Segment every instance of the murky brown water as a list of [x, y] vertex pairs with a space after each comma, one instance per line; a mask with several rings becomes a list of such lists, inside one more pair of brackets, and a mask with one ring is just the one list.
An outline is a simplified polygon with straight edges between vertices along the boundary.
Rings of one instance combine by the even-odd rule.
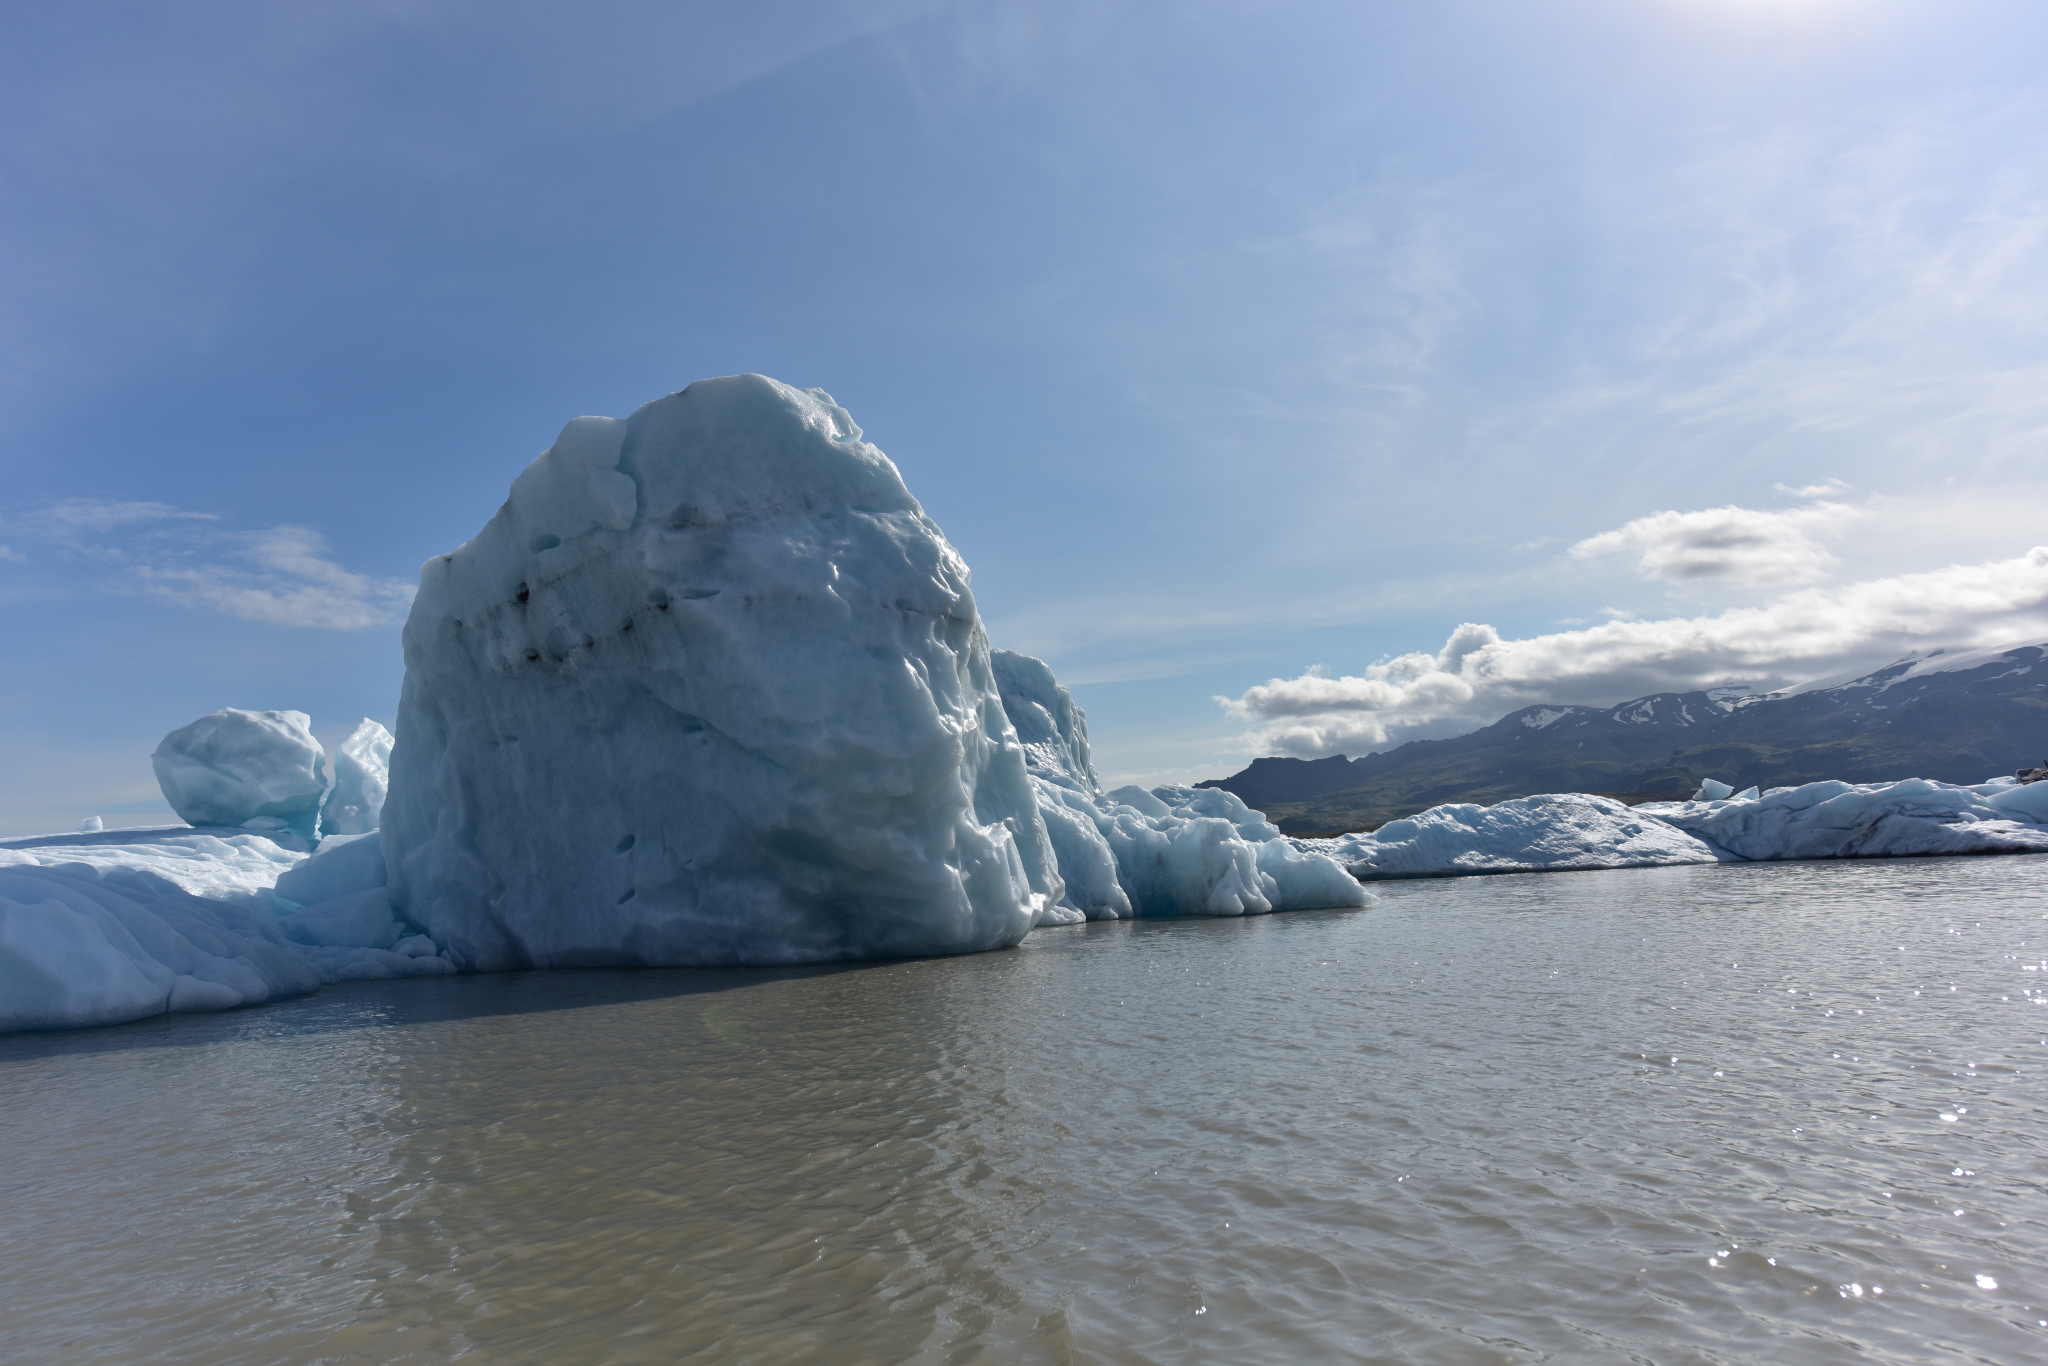
[[565, 972], [348, 986], [259, 1010], [0, 1042], [0, 1360], [68, 1363], [1271, 1362], [2012, 1362], [2048, 1359], [2048, 861], [2048, 857], [1671, 869], [1382, 885], [1377, 909], [1250, 920], [1113, 924], [1035, 934], [1022, 949], [982, 957], [803, 972]]

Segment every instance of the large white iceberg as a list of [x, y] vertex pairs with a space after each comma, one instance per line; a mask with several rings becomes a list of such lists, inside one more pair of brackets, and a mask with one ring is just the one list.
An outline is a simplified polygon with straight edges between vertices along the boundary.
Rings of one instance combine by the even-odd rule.
[[579, 418], [518, 478], [504, 507], [472, 542], [427, 562], [405, 632], [406, 673], [382, 823], [392, 905], [481, 970], [543, 965], [776, 963], [967, 952], [1013, 944], [1065, 894], [1016, 739], [1001, 707], [964, 562], [905, 487], [896, 469], [829, 396], [749, 375], [702, 381], [620, 419]]
[[166, 800], [179, 817], [195, 827], [233, 827], [256, 821], [306, 837], [314, 836], [319, 807], [327, 789], [324, 751], [312, 734], [308, 715], [295, 711], [250, 711], [227, 707], [167, 734], [152, 757], [152, 764]]

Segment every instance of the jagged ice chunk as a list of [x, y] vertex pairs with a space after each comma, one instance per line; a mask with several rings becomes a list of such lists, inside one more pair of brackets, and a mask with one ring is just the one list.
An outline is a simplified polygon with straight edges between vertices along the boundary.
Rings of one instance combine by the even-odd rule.
[[152, 765], [166, 800], [179, 818], [196, 827], [240, 826], [254, 820], [310, 838], [326, 786], [324, 751], [311, 733], [308, 715], [295, 711], [249, 711], [227, 707], [167, 734], [152, 757]]
[[323, 836], [358, 835], [378, 829], [388, 786], [388, 769], [393, 740], [391, 733], [374, 720], [364, 718], [353, 733], [339, 746], [334, 755], [334, 784], [321, 811], [319, 827]]
[[471, 543], [428, 562], [404, 635], [407, 669], [382, 825], [393, 906], [477, 966], [767, 963], [969, 952], [1014, 943], [1065, 894], [1017, 741], [1000, 703], [964, 562], [910, 494], [893, 466], [828, 395], [749, 375], [702, 381], [619, 419], [579, 418], [519, 477], [503, 510]]

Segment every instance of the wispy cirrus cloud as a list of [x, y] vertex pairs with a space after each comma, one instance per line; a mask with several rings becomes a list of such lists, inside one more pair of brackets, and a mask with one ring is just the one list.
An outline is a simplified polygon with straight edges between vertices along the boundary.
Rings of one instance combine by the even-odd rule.
[[[248, 532], [225, 527], [220, 516], [155, 502], [72, 499], [9, 520], [10, 526], [58, 557], [93, 566], [89, 581], [100, 589], [275, 625], [346, 631], [372, 629], [401, 621], [415, 591], [411, 582], [357, 573], [338, 563], [318, 530], [287, 524]], [[27, 559], [14, 550], [0, 558]]]
[[218, 522], [217, 514], [188, 511], [164, 503], [141, 501], [107, 501], [87, 499], [70, 499], [53, 504], [30, 523], [39, 521], [47, 527], [83, 531], [104, 532], [126, 527], [146, 524], [185, 521]]
[[1794, 487], [1781, 483], [1773, 484], [1774, 490], [1785, 495], [1804, 498], [1818, 498], [1836, 496], [1848, 490], [1849, 486], [1839, 479], [1831, 477], [1808, 485]]

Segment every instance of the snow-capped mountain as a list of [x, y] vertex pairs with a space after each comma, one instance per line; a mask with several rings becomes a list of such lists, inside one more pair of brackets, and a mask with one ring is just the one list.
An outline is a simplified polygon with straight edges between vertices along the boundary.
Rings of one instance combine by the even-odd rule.
[[2042, 763], [2048, 756], [2048, 640], [1991, 650], [1945, 651], [1899, 660], [1872, 672], [1823, 679], [1779, 692], [1758, 694], [1729, 689], [1653, 694], [1605, 708], [1544, 703], [1523, 708], [1478, 731], [1451, 740], [1417, 741], [1357, 760], [1261, 758], [1239, 773], [1204, 785], [1224, 787], [1292, 832], [1359, 829], [1449, 801], [1490, 803], [1539, 792], [1592, 792], [1662, 798], [1687, 795], [1706, 777], [1765, 787], [1832, 778], [1864, 783], [1911, 776], [1964, 783]]

